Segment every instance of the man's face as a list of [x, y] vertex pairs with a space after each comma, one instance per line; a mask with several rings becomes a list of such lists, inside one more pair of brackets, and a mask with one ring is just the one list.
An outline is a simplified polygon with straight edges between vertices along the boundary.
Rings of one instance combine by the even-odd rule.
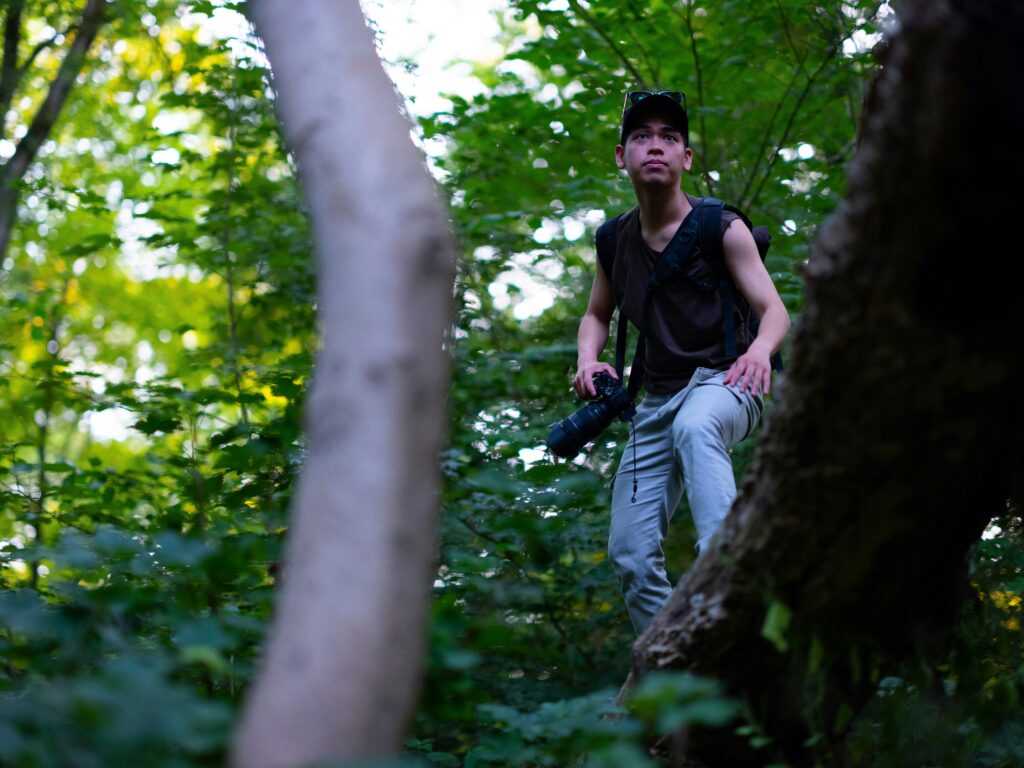
[[616, 162], [618, 167], [625, 170], [635, 185], [651, 186], [678, 185], [682, 173], [689, 170], [692, 162], [692, 150], [685, 146], [682, 134], [671, 122], [655, 111], [639, 120], [627, 137], [625, 145], [616, 146]]

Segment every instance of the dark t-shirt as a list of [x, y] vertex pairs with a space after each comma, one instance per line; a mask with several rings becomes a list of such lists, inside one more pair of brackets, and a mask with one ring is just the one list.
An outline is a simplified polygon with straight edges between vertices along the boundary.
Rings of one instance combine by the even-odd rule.
[[[652, 267], [661, 255], [649, 247], [641, 235], [639, 208], [634, 208], [620, 218], [616, 228], [616, 250], [611, 279], [617, 305], [634, 326], [646, 333], [646, 348], [644, 360], [644, 387], [651, 394], [671, 394], [685, 387], [697, 367], [725, 370], [741, 354], [745, 352], [751, 341], [744, 322], [737, 322], [737, 355], [726, 356], [721, 296], [717, 290], [706, 292], [693, 283], [717, 284], [713, 266], [697, 252], [684, 265], [685, 277], [660, 287], [652, 294], [646, 318], [643, 309]], [[737, 217], [733, 212], [723, 211], [723, 232]], [[687, 195], [693, 206], [700, 200]]]

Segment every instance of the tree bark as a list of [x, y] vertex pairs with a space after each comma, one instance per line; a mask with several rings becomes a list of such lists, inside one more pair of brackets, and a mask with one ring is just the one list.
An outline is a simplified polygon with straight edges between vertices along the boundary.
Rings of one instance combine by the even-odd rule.
[[232, 765], [247, 768], [302, 766], [321, 759], [363, 757], [398, 751], [416, 701], [434, 554], [438, 454], [443, 433], [447, 371], [444, 337], [449, 323], [454, 267], [454, 244], [423, 158], [410, 141], [410, 124], [401, 116], [396, 94], [375, 53], [371, 35], [356, 0], [254, 0], [250, 9], [271, 61], [279, 117], [297, 163], [313, 225], [319, 270], [319, 310], [325, 336], [307, 406], [308, 455], [294, 500], [281, 589], [263, 666], [249, 695], [235, 741]]
[[[804, 744], [813, 732], [835, 741], [873, 692], [880, 672], [897, 659], [939, 648], [965, 592], [967, 556], [985, 527], [1022, 488], [1024, 410], [1017, 390], [1024, 374], [1020, 349], [1024, 320], [1018, 280], [1016, 219], [1019, 194], [999, 194], [1024, 173], [1020, 140], [1024, 119], [1024, 6], [1014, 0], [906, 0], [866, 108], [863, 137], [844, 202], [822, 231], [806, 270], [807, 296], [783, 383], [739, 498], [712, 549], [699, 559], [634, 648], [633, 679], [654, 668], [681, 667], [718, 677], [743, 699], [773, 742], [770, 758], [807, 766], [823, 756]], [[690, 738], [691, 755], [709, 766], [761, 765], [772, 761], [753, 753], [732, 731]]]
[[22, 17], [24, 6], [24, 0], [8, 0], [4, 24], [4, 47], [2, 61], [0, 65], [0, 137], [6, 136], [6, 116], [11, 104], [16, 85], [18, 70], [18, 55], [21, 37]]
[[[18, 142], [14, 155], [0, 167], [0, 262], [5, 256], [16, 219], [19, 196], [17, 187], [42, 144], [49, 135], [85, 62], [87, 54], [105, 18], [108, 0], [88, 0], [77, 27], [77, 32], [45, 97], [38, 109], [24, 137]], [[16, 64], [17, 46], [20, 36], [21, 3], [14, 3], [9, 11], [7, 21], [2, 79], [2, 98], [10, 102], [17, 84], [18, 70]]]

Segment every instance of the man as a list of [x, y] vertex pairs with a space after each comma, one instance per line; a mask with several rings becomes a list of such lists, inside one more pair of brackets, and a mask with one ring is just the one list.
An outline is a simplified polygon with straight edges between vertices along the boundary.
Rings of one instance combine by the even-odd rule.
[[701, 552], [723, 521], [737, 494], [729, 450], [752, 430], [762, 410], [762, 395], [770, 391], [771, 357], [781, 345], [790, 327], [789, 316], [766, 270], [749, 229], [730, 211], [723, 215], [723, 261], [736, 286], [761, 321], [755, 338], [750, 339], [745, 324], [737, 323], [736, 355], [727, 356], [721, 297], [717, 291], [700, 291], [699, 283], [715, 285], [714, 266], [699, 256], [685, 262], [686, 278], [658, 287], [644, 306], [652, 267], [699, 200], [682, 192], [681, 175], [690, 169], [693, 153], [688, 144], [688, 121], [683, 93], [671, 91], [627, 93], [615, 155], [617, 167], [626, 171], [633, 185], [638, 205], [619, 219], [615, 232], [615, 256], [610, 275], [598, 264], [589, 303], [578, 332], [578, 369], [572, 384], [580, 397], [595, 397], [593, 375], [603, 370], [617, 378], [613, 367], [598, 360], [608, 339], [610, 321], [616, 305], [645, 334], [644, 375], [645, 398], [640, 406], [613, 487], [609, 556], [620, 581], [630, 617], [639, 635], [672, 592], [665, 570], [662, 543], [684, 487], [690, 503]]

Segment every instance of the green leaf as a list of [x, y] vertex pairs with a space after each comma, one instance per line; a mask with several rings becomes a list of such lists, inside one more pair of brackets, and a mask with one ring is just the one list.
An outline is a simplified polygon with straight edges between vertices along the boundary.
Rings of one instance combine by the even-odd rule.
[[151, 413], [138, 420], [133, 424], [133, 428], [147, 435], [153, 435], [159, 433], [169, 434], [179, 430], [182, 426], [180, 419], [174, 416], [158, 413]]
[[659, 734], [669, 733], [687, 725], [721, 726], [732, 720], [738, 712], [738, 704], [722, 694], [720, 686], [714, 681], [684, 672], [664, 671], [653, 671], [644, 676], [635, 690], [629, 702], [630, 710], [643, 720], [651, 723]]
[[167, 531], [156, 534], [153, 540], [155, 547], [155, 556], [158, 562], [164, 566], [178, 568], [189, 568], [197, 565], [211, 554], [211, 550], [203, 541]]
[[788, 607], [780, 601], [774, 600], [770, 605], [764, 620], [761, 631], [761, 635], [770, 642], [779, 652], [784, 653], [788, 650], [788, 642], [785, 636], [791, 622], [791, 613]]
[[194, 645], [188, 645], [180, 648], [180, 658], [183, 664], [199, 664], [219, 674], [229, 674], [230, 666], [222, 654], [217, 650], [208, 646]]

